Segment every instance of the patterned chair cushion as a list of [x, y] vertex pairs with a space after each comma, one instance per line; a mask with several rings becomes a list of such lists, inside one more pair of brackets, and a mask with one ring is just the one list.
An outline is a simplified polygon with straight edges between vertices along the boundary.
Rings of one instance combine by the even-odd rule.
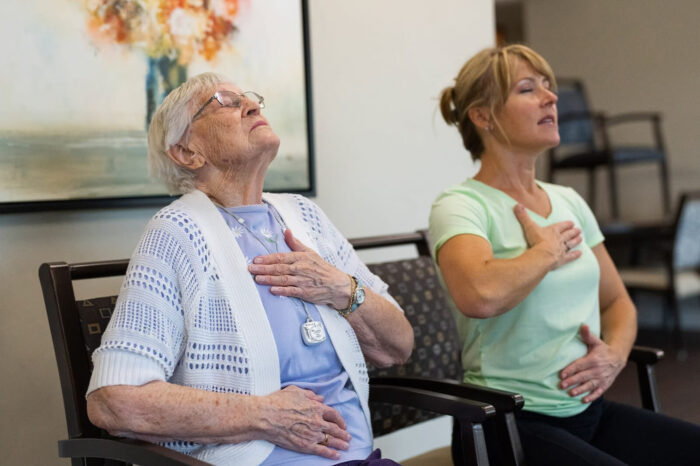
[[91, 356], [93, 351], [100, 345], [101, 337], [105, 330], [110, 319], [116, 303], [117, 296], [107, 296], [76, 301], [80, 321], [86, 348], [90, 362], [90, 368], [92, 371], [92, 363]]
[[[413, 353], [405, 364], [384, 369], [369, 367], [369, 377], [384, 376], [416, 376], [443, 379], [461, 379], [460, 345], [455, 323], [444, 292], [439, 282], [434, 264], [430, 257], [420, 256], [419, 258], [368, 265], [372, 272], [381, 277], [389, 286], [389, 291], [403, 309], [414, 330], [415, 344]], [[374, 436], [383, 435], [407, 426], [437, 417], [435, 413], [426, 412], [407, 407], [382, 403], [373, 403], [371, 407]]]

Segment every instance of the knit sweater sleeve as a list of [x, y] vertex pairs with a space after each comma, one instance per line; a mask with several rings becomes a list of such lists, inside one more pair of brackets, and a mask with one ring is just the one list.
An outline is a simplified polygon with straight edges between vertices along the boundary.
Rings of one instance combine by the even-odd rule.
[[336, 227], [318, 205], [308, 199], [301, 196], [296, 196], [303, 219], [307, 224], [309, 233], [315, 240], [319, 248], [319, 253], [325, 261], [346, 273], [359, 279], [365, 287], [369, 288], [388, 300], [398, 308], [402, 309], [388, 291], [388, 285], [376, 275], [372, 273], [359, 257], [357, 253], [349, 242]]
[[112, 385], [141, 385], [156, 380], [168, 380], [172, 375], [183, 351], [185, 320], [183, 297], [192, 292], [186, 284], [195, 282], [191, 258], [183, 246], [183, 218], [173, 218], [166, 208], [157, 214], [149, 223], [132, 257], [122, 285], [112, 318], [102, 338], [101, 345], [93, 354], [94, 369], [91, 378], [88, 393], [101, 387]]

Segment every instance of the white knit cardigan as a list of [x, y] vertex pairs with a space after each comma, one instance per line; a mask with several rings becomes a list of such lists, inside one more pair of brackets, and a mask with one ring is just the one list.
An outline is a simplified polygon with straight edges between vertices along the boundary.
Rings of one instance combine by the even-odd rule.
[[[205, 194], [193, 190], [160, 211], [150, 221], [130, 262], [113, 316], [98, 348], [93, 355], [94, 368], [88, 392], [104, 386], [119, 384], [140, 385], [155, 380], [166, 380], [172, 383], [212, 391], [257, 395], [265, 395], [280, 389], [280, 372], [278, 355], [272, 331], [244, 256], [222, 216]], [[264, 194], [264, 199], [275, 207], [296, 238], [315, 250], [328, 262], [345, 272], [359, 277], [364, 284], [396, 304], [387, 292], [387, 286], [364, 266], [350, 245], [315, 204], [299, 195]], [[364, 358], [354, 332], [346, 320], [330, 307], [317, 305], [329, 336], [359, 398], [369, 426], [368, 377]], [[167, 446], [215, 464], [260, 464], [274, 449], [273, 443], [259, 440], [240, 444], [201, 445], [189, 442], [170, 442]]]

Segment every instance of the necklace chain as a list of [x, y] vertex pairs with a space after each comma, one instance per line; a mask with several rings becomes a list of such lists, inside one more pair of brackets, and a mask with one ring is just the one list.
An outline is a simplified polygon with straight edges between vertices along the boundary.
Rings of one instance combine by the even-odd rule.
[[[263, 248], [266, 252], [273, 253], [273, 251], [269, 250], [264, 241], [258, 237], [252, 229], [246, 224], [245, 220], [238, 216], [214, 201], [214, 204], [222, 209], [227, 214], [236, 220], [237, 223], [244, 227]], [[287, 229], [286, 225], [274, 208], [267, 202], [263, 201], [265, 206], [270, 210], [272, 216], [283, 232]], [[300, 302], [307, 317], [307, 322], [313, 321], [304, 301], [300, 298], [291, 297]], [[279, 252], [275, 236], [274, 247], [275, 245], [275, 252]], [[269, 243], [274, 242], [266, 238]]]

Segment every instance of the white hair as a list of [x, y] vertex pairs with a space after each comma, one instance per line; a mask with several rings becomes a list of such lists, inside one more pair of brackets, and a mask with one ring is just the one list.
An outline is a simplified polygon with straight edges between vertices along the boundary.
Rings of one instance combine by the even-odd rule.
[[179, 194], [186, 193], [195, 189], [195, 173], [176, 164], [168, 155], [168, 150], [174, 145], [181, 141], [190, 126], [197, 102], [196, 98], [206, 93], [213, 94], [219, 85], [225, 83], [231, 83], [231, 80], [222, 75], [210, 72], [206, 72], [192, 77], [168, 94], [154, 114], [150, 123], [148, 135], [148, 165], [150, 175], [162, 179], [170, 194]]

